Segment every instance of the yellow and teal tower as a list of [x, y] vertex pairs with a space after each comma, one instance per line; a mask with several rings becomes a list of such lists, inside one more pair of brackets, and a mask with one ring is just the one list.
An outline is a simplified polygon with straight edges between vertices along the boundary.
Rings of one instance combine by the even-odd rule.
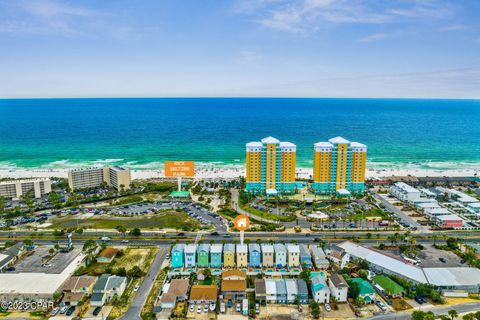
[[277, 139], [272, 137], [267, 137], [258, 142], [251, 142], [246, 144], [246, 190], [253, 193], [270, 195], [281, 194], [291, 194], [296, 192], [297, 186], [295, 179], [296, 151], [296, 145], [289, 142], [281, 142]]
[[313, 191], [317, 194], [332, 194], [347, 195], [350, 193], [359, 194], [363, 194], [365, 187], [364, 185], [365, 179], [367, 146], [357, 142], [351, 142], [341, 137], [336, 137], [324, 142], [319, 142], [314, 144], [314, 163], [313, 178], [314, 182], [312, 186]]

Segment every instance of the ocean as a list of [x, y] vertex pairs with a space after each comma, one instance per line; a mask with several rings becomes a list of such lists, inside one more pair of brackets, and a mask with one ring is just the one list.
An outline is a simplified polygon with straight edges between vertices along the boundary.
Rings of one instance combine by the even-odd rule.
[[229, 166], [242, 165], [245, 160], [245, 143], [270, 136], [297, 144], [297, 167], [312, 167], [313, 143], [338, 136], [368, 145], [368, 165], [377, 168], [414, 168], [443, 170], [480, 168], [480, 100], [370, 99], [276, 98], [109, 98], [93, 99], [0, 99], [0, 168], [66, 168], [90, 165], [119, 164], [135, 169], [159, 169], [165, 160], [193, 160], [211, 166]]

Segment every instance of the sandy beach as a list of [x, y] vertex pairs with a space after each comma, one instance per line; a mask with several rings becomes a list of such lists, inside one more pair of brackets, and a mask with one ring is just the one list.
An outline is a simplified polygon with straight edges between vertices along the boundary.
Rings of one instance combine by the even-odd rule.
[[[367, 168], [366, 175], [368, 179], [375, 178], [380, 178], [392, 176], [409, 176], [407, 175], [422, 177], [428, 176], [431, 177], [441, 177], [445, 176], [456, 177], [472, 176], [480, 174], [480, 169], [446, 170], [418, 169], [413, 168], [407, 169], [399, 169]], [[19, 169], [0, 169], [0, 178], [23, 178], [52, 177], [67, 178], [68, 173], [68, 169]], [[210, 166], [206, 167], [197, 168], [195, 178], [198, 179], [230, 179], [245, 176], [245, 170], [242, 166], [222, 167], [215, 167]], [[160, 178], [164, 177], [164, 170], [132, 170], [132, 179], [137, 179]], [[311, 178], [313, 169], [309, 168], [297, 168], [297, 178]]]

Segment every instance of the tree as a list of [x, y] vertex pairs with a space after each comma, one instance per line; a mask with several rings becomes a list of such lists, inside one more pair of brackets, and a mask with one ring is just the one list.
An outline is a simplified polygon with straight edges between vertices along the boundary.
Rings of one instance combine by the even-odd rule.
[[458, 318], [458, 312], [454, 309], [448, 311], [448, 315], [450, 316], [451, 320], [454, 320], [457, 316]]
[[119, 276], [121, 276], [125, 277], [127, 274], [127, 272], [125, 268], [123, 267], [120, 268], [116, 270], [118, 271], [115, 273]]
[[91, 252], [95, 249], [97, 245], [95, 241], [93, 240], [86, 240], [83, 246], [82, 251], [87, 252]]
[[308, 283], [310, 281], [310, 277], [311, 273], [309, 269], [305, 268], [304, 267], [300, 274], [300, 278], [304, 280], [304, 281]]
[[428, 311], [425, 316], [425, 320], [435, 320], [435, 316], [432, 311]]
[[310, 310], [313, 318], [315, 319], [319, 319], [320, 317], [320, 310], [319, 303], [314, 301], [312, 301], [309, 305]]
[[475, 320], [475, 314], [473, 313], [467, 313], [469, 314], [465, 314], [462, 318], [464, 320]]
[[354, 299], [357, 298], [360, 292], [360, 287], [358, 283], [350, 281], [350, 283], [348, 283], [349, 287], [348, 294], [349, 297]]
[[133, 278], [138, 278], [144, 275], [144, 272], [137, 266], [133, 266], [127, 273], [128, 277]]
[[141, 230], [139, 228], [135, 228], [130, 231], [130, 235], [134, 237], [138, 237], [141, 236]]
[[411, 320], [424, 320], [425, 318], [425, 312], [416, 310], [412, 314]]
[[49, 250], [49, 254], [52, 255], [53, 255], [54, 252], [55, 254], [55, 249], [54, 248], [50, 248]]
[[203, 275], [204, 275], [206, 279], [211, 277], [212, 273], [211, 275], [211, 270], [208, 268], [207, 268], [203, 270]]
[[455, 238], [450, 237], [446, 240], [447, 246], [447, 247], [451, 249], [452, 250], [457, 250], [458, 248], [458, 240]]
[[355, 305], [356, 305], [360, 307], [365, 305], [365, 301], [362, 297], [358, 296], [357, 295], [357, 299], [356, 297], [354, 301]]
[[28, 247], [31, 247], [33, 245], [33, 241], [31, 239], [27, 239], [23, 241], [23, 244]]
[[125, 237], [127, 230], [128, 229], [124, 226], [120, 225], [119, 224], [116, 228], [118, 232], [122, 234], [123, 236], [124, 237]]
[[6, 199], [4, 197], [0, 197], [0, 212], [4, 210], [5, 210], [6, 204]]

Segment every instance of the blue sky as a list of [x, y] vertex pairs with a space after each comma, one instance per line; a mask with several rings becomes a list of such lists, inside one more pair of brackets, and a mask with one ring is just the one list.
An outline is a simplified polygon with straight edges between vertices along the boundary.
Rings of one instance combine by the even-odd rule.
[[68, 1], [56, 0], [0, 0], [0, 97], [73, 97], [164, 96], [255, 96], [334, 97], [401, 97], [480, 98], [480, 0], [241, 0], [101, 0]]

